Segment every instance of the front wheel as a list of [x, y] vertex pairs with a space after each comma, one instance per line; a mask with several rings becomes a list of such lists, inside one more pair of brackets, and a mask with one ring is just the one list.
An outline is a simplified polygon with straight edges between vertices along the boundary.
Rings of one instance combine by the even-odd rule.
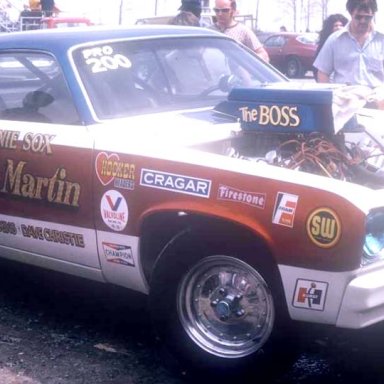
[[200, 260], [181, 280], [176, 293], [177, 313], [184, 331], [195, 344], [205, 351], [221, 358], [240, 358], [248, 356], [258, 351], [270, 336], [274, 323], [275, 313], [272, 295], [263, 277], [249, 265], [235, 258], [226, 256], [212, 256]]
[[175, 253], [179, 256], [158, 263], [152, 276], [150, 296], [150, 310], [158, 336], [173, 352], [183, 369], [205, 374], [210, 374], [228, 377], [248, 372], [256, 367], [258, 372], [266, 370], [271, 375], [278, 371], [276, 361], [285, 369], [295, 357], [295, 345], [285, 344], [282, 340], [290, 337], [289, 326], [290, 322], [285, 312], [282, 293], [279, 284], [274, 283], [275, 274], [261, 266], [256, 268], [245, 259], [241, 259], [222, 252], [204, 252], [198, 256], [185, 248]]

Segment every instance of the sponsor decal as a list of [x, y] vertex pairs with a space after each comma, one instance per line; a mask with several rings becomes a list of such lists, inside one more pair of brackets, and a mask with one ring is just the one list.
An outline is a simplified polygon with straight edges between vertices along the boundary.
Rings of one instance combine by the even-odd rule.
[[247, 106], [239, 108], [241, 115], [241, 120], [248, 123], [251, 122], [256, 122], [260, 125], [265, 125], [280, 126], [294, 128], [299, 126], [301, 121], [298, 112], [298, 107], [285, 105], [286, 106], [278, 105], [260, 105], [255, 108], [250, 108]]
[[111, 243], [106, 242], [102, 242], [103, 251], [107, 261], [113, 263], [129, 266], [135, 266], [132, 250], [133, 249], [129, 246]]
[[296, 210], [298, 199], [299, 197], [296, 195], [280, 192], [278, 192], [276, 199], [275, 204], [272, 221], [275, 224], [290, 227], [292, 228], [294, 223], [294, 218]]
[[127, 203], [125, 199], [121, 194], [121, 193], [115, 190], [110, 190], [105, 192], [101, 199], [100, 208], [101, 215], [105, 224], [110, 228], [115, 231], [123, 231], [128, 223], [128, 207]]
[[318, 246], [324, 248], [330, 248], [336, 245], [340, 239], [341, 233], [341, 226], [340, 221], [337, 215], [333, 210], [326, 208], [320, 208], [311, 213], [307, 220], [306, 229], [307, 229], [307, 233], [312, 242]]
[[110, 184], [113, 180], [115, 188], [120, 188], [124, 189], [133, 190], [135, 183], [135, 165], [130, 163], [122, 162], [117, 154], [108, 154], [104, 152], [100, 152], [97, 156], [95, 162], [96, 174], [100, 182], [105, 186]]
[[28, 163], [24, 161], [20, 161], [16, 164], [12, 159], [7, 159], [4, 177], [0, 179], [0, 193], [5, 193], [16, 197], [20, 197], [28, 199], [43, 200], [51, 203], [75, 207], [79, 206], [79, 200], [81, 189], [80, 184], [67, 180], [67, 172], [65, 168], [57, 168], [53, 175], [48, 177], [37, 176], [27, 173]]
[[142, 169], [141, 172], [140, 185], [147, 187], [175, 192], [178, 193], [191, 195], [200, 197], [209, 198], [210, 194], [211, 184], [210, 180], [203, 179], [182, 175], [147, 169]]
[[220, 184], [218, 190], [217, 200], [222, 200], [236, 202], [245, 204], [249, 205], [253, 207], [264, 209], [265, 208], [266, 194], [262, 193], [258, 193], [240, 190], [232, 187]]
[[19, 138], [20, 132], [16, 131], [4, 130], [0, 130], [0, 148], [5, 149], [16, 149], [17, 147], [17, 142]]
[[324, 282], [310, 281], [312, 280], [297, 279], [296, 286], [293, 301], [293, 307], [308, 309], [312, 310], [323, 311], [325, 306], [326, 296], [328, 287], [328, 283]]
[[17, 231], [15, 223], [11, 222], [4, 221], [0, 221], [0, 233], [7, 234], [16, 235], [17, 233]]
[[23, 237], [50, 242], [58, 243], [72, 246], [81, 248], [85, 247], [84, 237], [80, 234], [63, 231], [56, 230], [48, 228], [39, 227], [31, 225], [27, 225], [21, 224], [21, 230]]
[[[24, 151], [29, 151], [35, 153], [43, 153], [48, 155], [52, 154], [51, 142], [56, 135], [36, 133], [29, 132], [24, 135], [23, 140], [21, 144], [21, 149]], [[16, 131], [4, 130], [0, 130], [0, 148], [9, 149], [16, 149], [18, 140], [20, 136], [20, 132]]]

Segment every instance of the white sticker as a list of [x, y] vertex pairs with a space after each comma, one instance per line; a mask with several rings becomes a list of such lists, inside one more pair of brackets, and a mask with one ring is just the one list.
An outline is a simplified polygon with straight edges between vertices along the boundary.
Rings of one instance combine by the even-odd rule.
[[110, 190], [105, 192], [101, 200], [100, 209], [101, 215], [105, 224], [110, 228], [115, 231], [123, 231], [128, 223], [128, 207], [127, 203], [125, 199], [120, 192], [114, 190]]
[[293, 300], [293, 307], [308, 309], [312, 310], [323, 311], [325, 305], [328, 283], [315, 281], [310, 280], [298, 279], [296, 283], [296, 287]]

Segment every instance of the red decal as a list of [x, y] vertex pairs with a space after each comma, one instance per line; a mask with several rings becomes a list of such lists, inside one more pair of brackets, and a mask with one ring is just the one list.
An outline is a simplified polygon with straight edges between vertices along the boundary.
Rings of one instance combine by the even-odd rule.
[[108, 185], [114, 178], [116, 176], [112, 166], [119, 161], [119, 156], [116, 154], [107, 155], [105, 152], [100, 152], [96, 158], [95, 164], [97, 177], [104, 186]]

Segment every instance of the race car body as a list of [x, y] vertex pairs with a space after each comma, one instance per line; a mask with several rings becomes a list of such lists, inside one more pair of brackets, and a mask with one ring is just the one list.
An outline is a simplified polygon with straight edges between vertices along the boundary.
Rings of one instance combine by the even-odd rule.
[[160, 336], [175, 350], [182, 361], [200, 368], [225, 370], [243, 367], [256, 359], [272, 361], [285, 349], [281, 340], [287, 325], [299, 320], [359, 329], [384, 319], [384, 207], [382, 166], [384, 145], [380, 125], [383, 118], [380, 111], [361, 109], [359, 115], [343, 108], [344, 87], [290, 84], [281, 74], [226, 36], [200, 28], [158, 27], [113, 28], [91, 28], [60, 31], [36, 31], [0, 36], [0, 256], [6, 258], [125, 287], [150, 295], [150, 309]]

